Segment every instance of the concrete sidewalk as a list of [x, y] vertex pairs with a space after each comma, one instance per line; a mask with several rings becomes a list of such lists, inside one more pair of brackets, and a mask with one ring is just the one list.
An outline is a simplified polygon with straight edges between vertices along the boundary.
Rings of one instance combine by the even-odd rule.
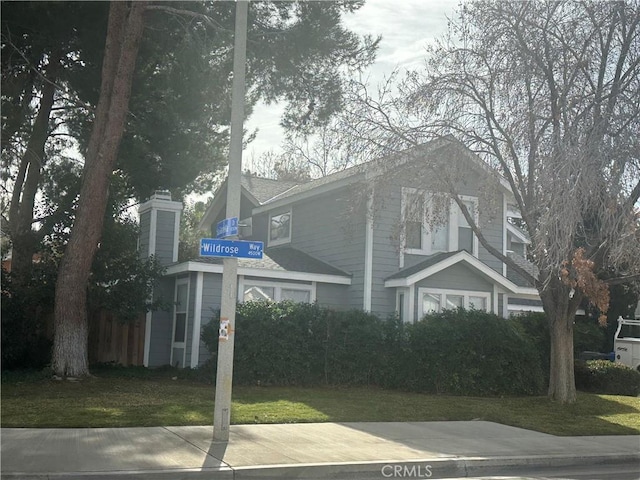
[[559, 437], [483, 421], [462, 422], [340, 423], [231, 426], [229, 443], [212, 442], [212, 427], [176, 427], [84, 429], [1, 429], [1, 478], [66, 478], [99, 480], [108, 478], [165, 479], [318, 478], [443, 478], [516, 473], [520, 469], [613, 463], [640, 466], [640, 436]]

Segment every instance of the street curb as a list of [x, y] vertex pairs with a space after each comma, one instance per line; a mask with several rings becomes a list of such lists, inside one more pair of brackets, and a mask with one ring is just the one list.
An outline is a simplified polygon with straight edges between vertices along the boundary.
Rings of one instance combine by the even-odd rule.
[[640, 454], [598, 454], [573, 456], [562, 455], [529, 457], [525, 456], [517, 456], [486, 458], [482, 457], [432, 458], [421, 460], [398, 460], [323, 464], [271, 465], [234, 468], [234, 480], [251, 479], [270, 479], [283, 478], [316, 480], [342, 478], [346, 475], [350, 478], [382, 479], [387, 478], [428, 478], [437, 479], [515, 473], [523, 468], [530, 469], [556, 467], [589, 466], [615, 464], [639, 464]]
[[0, 478], [8, 480], [14, 479], [27, 480], [59, 480], [63, 479], [84, 480], [106, 480], [120, 477], [144, 480], [162, 479], [180, 480], [207, 479], [211, 480], [276, 479], [276, 478], [318, 480], [343, 478], [347, 476], [353, 479], [400, 478], [425, 479], [452, 478], [476, 476], [515, 474], [519, 473], [524, 469], [529, 470], [547, 468], [607, 465], [640, 465], [640, 453], [636, 454], [604, 454], [571, 456], [567, 455], [524, 456], [436, 458], [412, 460], [381, 460], [366, 462], [322, 463], [247, 466], [243, 467], [221, 467], [201, 469], [176, 469], [132, 471], [52, 473], [1, 473]]

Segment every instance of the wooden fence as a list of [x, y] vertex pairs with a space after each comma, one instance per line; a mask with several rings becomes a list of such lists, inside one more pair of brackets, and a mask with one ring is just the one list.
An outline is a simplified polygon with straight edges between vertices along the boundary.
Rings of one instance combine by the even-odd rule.
[[121, 322], [110, 313], [102, 310], [89, 318], [89, 363], [103, 363], [112, 362], [126, 366], [132, 366], [143, 365], [145, 332], [145, 316], [141, 315], [136, 321], [125, 323]]

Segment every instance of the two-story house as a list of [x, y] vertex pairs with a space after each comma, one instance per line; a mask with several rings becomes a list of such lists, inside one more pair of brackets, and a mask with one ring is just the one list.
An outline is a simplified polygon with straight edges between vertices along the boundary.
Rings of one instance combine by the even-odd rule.
[[[493, 247], [524, 262], [528, 237], [508, 220], [518, 215], [512, 208], [512, 195], [507, 183], [488, 168], [479, 159], [453, 138], [442, 138], [394, 157], [362, 164], [307, 183], [283, 182], [246, 175], [242, 177], [240, 238], [264, 241], [265, 251], [263, 260], [238, 259], [238, 300], [288, 300], [312, 302], [341, 309], [361, 309], [385, 316], [396, 314], [406, 322], [414, 322], [428, 312], [457, 307], [481, 309], [507, 317], [510, 313], [541, 309], [537, 291], [524, 283], [480, 244], [457, 204], [442, 193], [454, 187]], [[145, 366], [169, 364], [194, 368], [209, 356], [200, 339], [200, 330], [221, 306], [222, 259], [199, 258], [177, 263], [178, 234], [181, 205], [165, 194], [157, 194], [140, 207], [141, 255], [155, 255], [167, 265], [167, 272], [156, 293], [175, 300], [173, 310], [150, 312], [145, 325]], [[225, 218], [226, 182], [217, 192], [201, 223], [215, 233], [216, 223]], [[457, 180], [445, 186], [439, 172]]]

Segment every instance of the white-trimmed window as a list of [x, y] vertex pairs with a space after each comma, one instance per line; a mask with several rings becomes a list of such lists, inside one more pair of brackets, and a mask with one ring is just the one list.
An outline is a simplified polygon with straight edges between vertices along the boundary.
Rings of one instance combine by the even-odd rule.
[[287, 243], [289, 243], [291, 239], [291, 210], [278, 214], [270, 215], [269, 220], [269, 245], [272, 246]]
[[188, 296], [189, 286], [188, 279], [180, 280], [176, 283], [174, 311], [173, 340], [174, 346], [177, 344], [184, 346], [186, 335], [186, 325], [188, 309]]
[[[471, 228], [455, 201], [446, 199], [440, 194], [434, 194], [403, 186], [402, 193], [402, 246], [405, 253], [421, 255], [428, 255], [439, 252], [447, 252], [461, 250], [465, 250], [476, 256], [478, 251], [478, 241]], [[477, 197], [461, 196], [462, 200], [472, 216], [478, 221]]]
[[419, 288], [419, 303], [418, 307], [419, 311], [419, 319], [428, 313], [441, 312], [446, 309], [454, 309], [458, 308], [473, 309], [489, 312], [491, 303], [491, 293], [487, 292], [454, 290], [427, 288]]
[[290, 300], [299, 303], [311, 303], [315, 301], [316, 297], [315, 282], [308, 284], [302, 284], [262, 281], [241, 279], [239, 283], [238, 298], [240, 302], [257, 301], [273, 301], [277, 302], [281, 301]]
[[173, 365], [179, 364], [180, 366], [184, 366], [186, 355], [187, 322], [188, 314], [189, 282], [188, 277], [176, 281], [174, 295], [173, 321], [172, 330], [170, 363]]
[[396, 313], [401, 321], [405, 322], [409, 321], [410, 317], [409, 306], [409, 289], [398, 288], [396, 291]]

